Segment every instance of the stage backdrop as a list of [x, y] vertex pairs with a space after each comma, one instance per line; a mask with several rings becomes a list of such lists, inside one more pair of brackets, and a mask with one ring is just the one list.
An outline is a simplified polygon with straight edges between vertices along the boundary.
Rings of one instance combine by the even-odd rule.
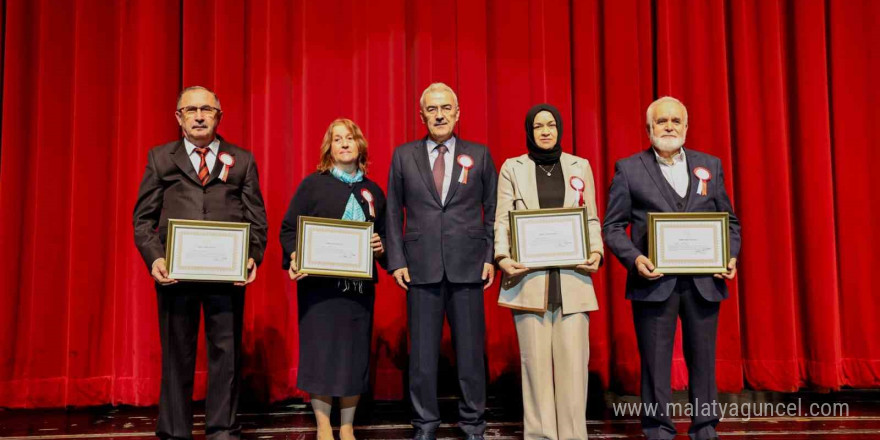
[[[244, 337], [245, 390], [258, 400], [273, 401], [297, 395], [297, 292], [280, 266], [279, 224], [298, 183], [315, 168], [323, 132], [334, 117], [350, 117], [362, 127], [370, 144], [371, 176], [384, 187], [393, 147], [426, 133], [416, 113], [420, 91], [432, 81], [445, 81], [458, 92], [461, 108], [460, 137], [487, 144], [499, 168], [505, 159], [525, 152], [523, 122], [527, 108], [542, 101], [556, 105], [564, 116], [564, 148], [592, 162], [602, 215], [615, 161], [647, 148], [644, 108], [656, 97], [673, 94], [689, 106], [690, 126], [687, 146], [719, 156], [744, 230], [739, 275], [722, 307], [717, 352], [718, 385], [722, 391], [880, 386], [880, 301], [876, 300], [879, 195], [872, 177], [877, 170], [880, 91], [874, 82], [880, 69], [880, 0], [583, 0], [321, 1], [5, 0], [2, 27], [2, 142], [0, 156], [0, 406], [29, 407], [105, 404], [153, 405], [158, 399], [160, 368], [156, 299], [151, 279], [133, 243], [131, 215], [149, 148], [180, 136], [174, 117], [175, 98], [181, 87], [198, 84], [215, 89], [225, 110], [220, 134], [255, 153], [270, 221], [269, 245], [255, 285], [248, 289]], [[591, 386], [637, 393], [639, 362], [629, 303], [624, 300], [624, 272], [612, 254], [595, 278], [600, 310], [591, 314]], [[405, 295], [383, 274], [377, 295], [373, 340], [373, 385], [376, 398], [397, 399], [403, 397], [407, 355]], [[519, 361], [510, 311], [496, 306], [497, 285], [485, 294], [490, 375], [518, 374]], [[686, 387], [686, 370], [678, 343], [674, 364], [674, 387]], [[199, 361], [196, 397], [204, 396], [204, 357]]]

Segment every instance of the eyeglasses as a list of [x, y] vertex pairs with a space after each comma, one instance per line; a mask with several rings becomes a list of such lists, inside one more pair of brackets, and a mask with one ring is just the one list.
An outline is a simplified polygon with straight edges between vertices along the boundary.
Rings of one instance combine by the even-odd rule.
[[221, 109], [214, 107], [205, 105], [200, 107], [192, 106], [188, 106], [177, 109], [177, 112], [188, 117], [193, 117], [200, 111], [204, 117], [212, 118], [222, 111]]

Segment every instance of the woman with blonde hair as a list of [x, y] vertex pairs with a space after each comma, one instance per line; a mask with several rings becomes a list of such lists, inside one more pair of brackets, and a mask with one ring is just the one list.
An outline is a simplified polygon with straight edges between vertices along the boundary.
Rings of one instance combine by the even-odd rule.
[[359, 127], [349, 119], [336, 119], [327, 128], [321, 147], [321, 157], [316, 171], [305, 178], [297, 189], [282, 224], [280, 237], [283, 250], [283, 268], [288, 271], [290, 279], [297, 282], [297, 298], [299, 322], [299, 358], [297, 387], [309, 393], [316, 418], [318, 440], [333, 440], [333, 434], [330, 419], [333, 397], [339, 397], [341, 410], [340, 439], [353, 440], [353, 420], [359, 395], [369, 390], [369, 362], [376, 270], [372, 281], [323, 277], [311, 277], [299, 272], [296, 263], [297, 220], [300, 215], [358, 221], [369, 221], [375, 224], [371, 243], [375, 261], [384, 266], [385, 196], [379, 186], [365, 176], [367, 167], [367, 143]]

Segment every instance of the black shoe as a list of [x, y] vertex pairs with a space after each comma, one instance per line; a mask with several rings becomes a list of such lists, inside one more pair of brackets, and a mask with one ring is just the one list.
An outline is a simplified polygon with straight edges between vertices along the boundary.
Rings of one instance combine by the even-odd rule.
[[483, 434], [470, 434], [465, 437], [465, 440], [484, 440], [484, 438]]
[[427, 432], [419, 430], [416, 430], [416, 431], [413, 437], [413, 440], [436, 440], [436, 437], [434, 432]]

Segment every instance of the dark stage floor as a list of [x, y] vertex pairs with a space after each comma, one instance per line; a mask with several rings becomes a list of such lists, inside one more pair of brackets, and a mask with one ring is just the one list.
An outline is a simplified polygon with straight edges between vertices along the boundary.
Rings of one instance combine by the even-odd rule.
[[[831, 394], [815, 393], [786, 394], [753, 392], [721, 395], [721, 402], [728, 404], [747, 405], [754, 415], [767, 408], [766, 403], [802, 411], [799, 416], [774, 414], [751, 417], [726, 417], [718, 427], [722, 438], [745, 439], [880, 439], [880, 391], [845, 391]], [[90, 439], [153, 437], [156, 408], [106, 407], [47, 410], [0, 410], [0, 440]], [[264, 408], [246, 408], [241, 415], [245, 439], [314, 439], [313, 419], [309, 406], [299, 401], [291, 401]], [[355, 432], [359, 439], [409, 439], [411, 434], [409, 406], [404, 402], [374, 402], [364, 401], [359, 409]], [[594, 439], [640, 439], [641, 435], [638, 419], [632, 416], [614, 416], [614, 405], [637, 402], [637, 398], [626, 396], [620, 397], [609, 393], [590, 403], [588, 426], [589, 436]], [[511, 439], [522, 437], [520, 402], [514, 398], [490, 398], [486, 438]], [[456, 402], [453, 397], [442, 401], [443, 420], [455, 420]], [[438, 432], [438, 438], [447, 439], [459, 438], [459, 432], [453, 424], [447, 422]], [[203, 412], [199, 404], [195, 419], [196, 439], [203, 438]], [[687, 433], [688, 417], [674, 417], [680, 433]], [[806, 414], [812, 410], [839, 413], [827, 416]], [[685, 402], [686, 393], [676, 393], [675, 402]], [[679, 434], [679, 438], [687, 438], [686, 434]]]

